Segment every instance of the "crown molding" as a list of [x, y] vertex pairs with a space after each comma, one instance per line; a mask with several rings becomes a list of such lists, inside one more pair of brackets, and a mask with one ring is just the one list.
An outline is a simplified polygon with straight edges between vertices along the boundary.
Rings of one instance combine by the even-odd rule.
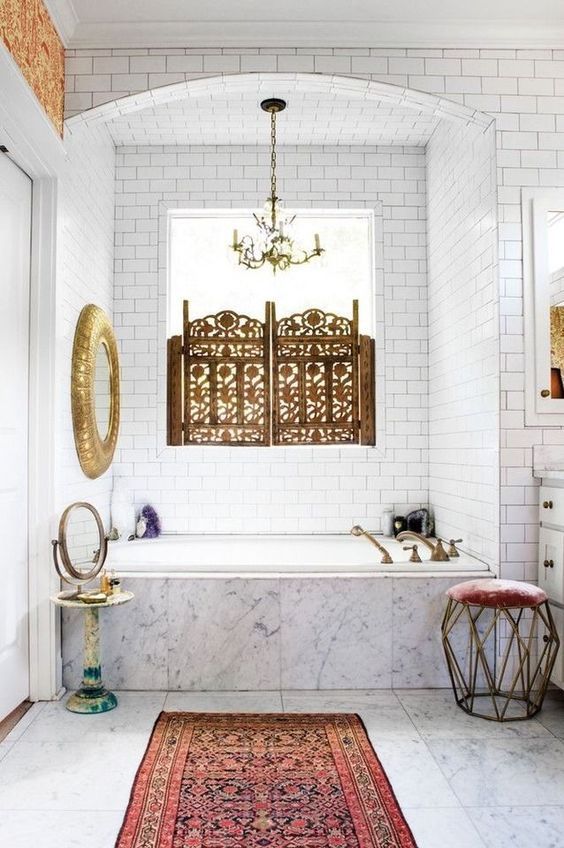
[[72, 0], [44, 0], [46, 6], [52, 21], [65, 47], [70, 47], [79, 22]]
[[[426, 48], [551, 48], [562, 49], [564, 45], [564, 20], [555, 22], [513, 20], [396, 22], [320, 21], [274, 21], [246, 21], [137, 22], [77, 23], [67, 43], [70, 48], [103, 48], [230, 47], [291, 47]], [[49, 6], [61, 6], [74, 11], [71, 0], [50, 0]]]

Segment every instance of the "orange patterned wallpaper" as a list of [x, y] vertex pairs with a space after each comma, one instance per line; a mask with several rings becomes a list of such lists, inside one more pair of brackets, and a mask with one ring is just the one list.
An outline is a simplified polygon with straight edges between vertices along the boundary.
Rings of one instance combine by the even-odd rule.
[[0, 0], [0, 36], [17, 63], [26, 79], [53, 123], [61, 135], [63, 130], [64, 87], [64, 50], [63, 45], [46, 8], [41, 0]]

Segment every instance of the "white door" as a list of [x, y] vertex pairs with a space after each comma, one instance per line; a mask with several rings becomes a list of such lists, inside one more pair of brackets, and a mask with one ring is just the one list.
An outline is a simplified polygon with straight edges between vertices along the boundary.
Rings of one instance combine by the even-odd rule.
[[5, 154], [0, 153], [0, 720], [29, 696], [28, 616], [28, 392], [31, 207], [32, 182]]

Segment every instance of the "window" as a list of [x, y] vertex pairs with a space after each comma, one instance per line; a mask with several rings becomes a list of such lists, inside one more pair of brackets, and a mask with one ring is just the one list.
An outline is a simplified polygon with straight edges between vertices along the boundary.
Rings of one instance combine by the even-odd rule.
[[172, 212], [170, 217], [167, 375], [167, 427], [169, 444], [261, 445], [280, 444], [374, 444], [374, 311], [372, 241], [373, 214], [364, 210], [322, 212], [300, 210], [294, 237], [304, 242], [318, 231], [328, 253], [302, 267], [273, 275], [269, 267], [251, 271], [238, 267], [229, 245], [229, 235], [235, 227], [242, 233], [253, 227], [250, 212]]

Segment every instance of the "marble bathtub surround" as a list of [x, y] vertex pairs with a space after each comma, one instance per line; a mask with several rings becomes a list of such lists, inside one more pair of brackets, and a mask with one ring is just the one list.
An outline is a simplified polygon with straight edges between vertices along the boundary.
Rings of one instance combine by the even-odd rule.
[[[128, 588], [135, 592], [136, 602], [123, 608], [118, 616], [102, 615], [102, 659], [106, 684], [116, 689], [176, 690], [180, 691], [362, 689], [448, 687], [450, 683], [442, 650], [440, 627], [447, 588], [461, 579], [442, 576], [404, 578], [388, 576], [371, 577], [267, 578], [128, 578]], [[71, 689], [81, 684], [81, 632], [77, 621], [65, 612], [63, 619], [64, 686]]]

